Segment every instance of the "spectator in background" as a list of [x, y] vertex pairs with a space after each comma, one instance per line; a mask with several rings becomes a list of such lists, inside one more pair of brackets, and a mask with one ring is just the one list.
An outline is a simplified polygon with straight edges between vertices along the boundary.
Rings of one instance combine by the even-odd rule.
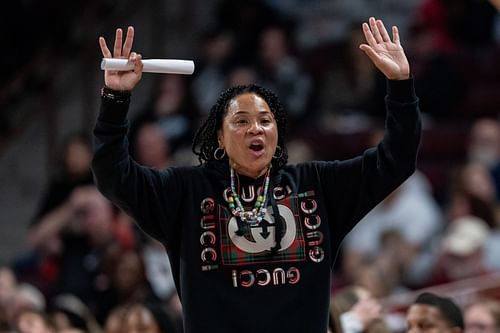
[[476, 120], [475, 120], [470, 129], [467, 147], [468, 161], [471, 163], [478, 163], [483, 165], [491, 172], [494, 182], [497, 200], [500, 198], [500, 125], [498, 120], [490, 118], [481, 118]]
[[414, 28], [414, 47], [409, 44], [409, 53], [416, 63], [414, 73], [417, 79], [417, 87], [421, 92], [422, 110], [435, 117], [444, 120], [450, 115], [471, 118], [478, 114], [489, 114], [493, 115], [497, 114], [498, 62], [493, 40], [495, 18], [498, 14], [494, 7], [486, 0], [425, 0], [420, 8]]
[[474, 48], [491, 45], [493, 41], [494, 25], [496, 10], [493, 4], [496, 1], [454, 0], [424, 0], [419, 9], [419, 19], [426, 23], [427, 26], [437, 34], [440, 41], [455, 49]]
[[104, 325], [104, 332], [107, 333], [123, 333], [121, 327], [122, 327], [126, 312], [126, 308], [123, 306], [117, 306], [108, 313], [110, 314], [106, 317]]
[[357, 267], [350, 280], [351, 284], [365, 288], [374, 298], [381, 298], [388, 297], [408, 291], [408, 288], [402, 285], [402, 280], [400, 268], [391, 257], [385, 256], [375, 261], [368, 261], [364, 262]]
[[[19, 283], [16, 288], [14, 296], [6, 311], [7, 318], [10, 329], [17, 327], [22, 316], [25, 312], [37, 314], [44, 314], [46, 309], [46, 299], [38, 289], [31, 284], [23, 283]], [[31, 318], [37, 316], [28, 316]], [[47, 323], [44, 318], [43, 322]], [[35, 317], [33, 321], [37, 321]], [[31, 322], [31, 319], [26, 321]], [[30, 332], [26, 330], [26, 333]]]
[[38, 223], [44, 216], [53, 211], [65, 202], [76, 187], [93, 183], [92, 174], [90, 169], [91, 157], [91, 151], [90, 140], [86, 135], [79, 133], [75, 133], [68, 136], [63, 142], [60, 154], [61, 158], [55, 168], [55, 171], [45, 192], [40, 200], [38, 209], [32, 223], [34, 225]]
[[[423, 173], [417, 171], [410, 178], [365, 216], [344, 241], [342, 263], [344, 275], [350, 281], [357, 280], [358, 269], [366, 265], [369, 272], [384, 272], [392, 279], [385, 279], [386, 284], [385, 293], [391, 293], [395, 291], [402, 285], [410, 287], [419, 287], [430, 276], [434, 262], [432, 244], [440, 234], [442, 230], [442, 218], [441, 209], [433, 198], [431, 186]], [[369, 145], [376, 145], [382, 138], [383, 132], [375, 130], [370, 139]], [[377, 297], [388, 296], [384, 294]]]
[[500, 125], [497, 119], [490, 118], [479, 118], [474, 121], [469, 131], [469, 135], [467, 145], [468, 160], [471, 162], [476, 162], [484, 165], [489, 168], [495, 167], [500, 161]]
[[[155, 294], [163, 301], [170, 297], [175, 291], [174, 283], [171, 269], [169, 259], [162, 244], [152, 238], [145, 236], [141, 237], [143, 233], [138, 233], [138, 237], [141, 242], [140, 251], [141, 259], [144, 265], [145, 274]], [[163, 136], [159, 125], [154, 122], [144, 122], [137, 131], [136, 140], [133, 144], [133, 148], [135, 160], [145, 166], [158, 170], [162, 170], [173, 164], [169, 151], [168, 141]]]
[[283, 12], [297, 19], [297, 41], [301, 49], [311, 49], [322, 44], [332, 43], [340, 40], [349, 34], [350, 25], [354, 22], [363, 20], [366, 17], [373, 14], [374, 9], [368, 1], [361, 0], [341, 1], [325, 1], [321, 0], [309, 1], [306, 8], [301, 1], [279, 0], [268, 0], [267, 2], [271, 4]]
[[331, 328], [333, 332], [338, 333], [390, 333], [391, 331], [384, 320], [381, 306], [375, 298], [373, 298], [367, 290], [361, 287], [347, 287], [347, 288], [337, 291], [331, 300], [330, 310], [331, 322]]
[[[499, 208], [495, 190], [491, 175], [483, 164], [472, 162], [459, 167], [452, 175], [450, 183], [450, 193], [446, 209], [446, 219], [449, 225], [448, 231], [452, 230], [453, 221], [459, 221], [463, 218], [468, 219], [472, 216], [472, 220], [481, 220], [480, 226], [485, 222], [488, 235], [476, 246], [481, 254], [477, 253], [472, 253], [465, 255], [463, 259], [472, 264], [469, 268], [461, 264], [460, 267], [468, 269], [463, 269], [463, 274], [457, 272], [452, 268], [453, 264], [446, 265], [443, 261], [448, 260], [454, 262], [461, 260], [460, 257], [452, 256], [446, 260], [444, 252], [441, 254], [436, 267], [432, 283], [439, 283], [451, 280], [455, 280], [463, 275], [479, 274], [495, 270], [500, 270], [500, 247]], [[474, 257], [481, 258], [481, 262], [474, 262]], [[446, 271], [445, 267], [449, 267], [449, 273], [443, 273]], [[479, 227], [481, 230], [485, 227]]]
[[113, 310], [107, 320], [106, 324], [105, 333], [177, 333], [181, 333], [181, 328], [175, 326], [168, 314], [161, 308], [148, 303], [133, 303], [126, 306], [120, 306]]
[[441, 242], [437, 260], [431, 280], [431, 285], [442, 284], [488, 273], [492, 270], [486, 266], [486, 257], [485, 248], [488, 238], [490, 230], [489, 226], [482, 220], [473, 216], [464, 216], [452, 221], [445, 232]]
[[411, 58], [415, 63], [415, 67], [413, 71], [419, 91], [422, 91], [421, 98], [422, 108], [423, 112], [434, 118], [441, 119], [455, 113], [463, 98], [466, 85], [461, 76], [453, 60], [456, 52], [456, 48], [445, 32], [445, 29], [438, 24], [434, 27], [432, 23], [434, 18], [423, 9], [423, 14], [417, 16], [410, 28], [410, 33], [412, 37], [408, 44], [409, 52]]
[[452, 175], [450, 183], [450, 194], [446, 209], [447, 218], [449, 222], [461, 216], [471, 215], [476, 216], [482, 219], [492, 228], [497, 228], [499, 225], [499, 209], [492, 177], [487, 168], [482, 164], [472, 162], [458, 167]]
[[227, 88], [238, 85], [246, 85], [259, 83], [260, 79], [256, 69], [255, 69], [253, 65], [247, 65], [241, 64], [239, 65], [235, 65], [230, 68], [227, 74], [226, 87]]
[[112, 277], [111, 286], [112, 296], [115, 300], [115, 304], [127, 304], [146, 301], [158, 302], [158, 298], [154, 293], [149, 282], [146, 277], [146, 273], [143, 258], [136, 250], [128, 250], [120, 254], [116, 262], [116, 266]]
[[500, 301], [492, 298], [487, 298], [485, 299], [480, 299], [466, 306], [464, 310], [465, 333], [496, 333], [500, 332]]
[[15, 323], [16, 323], [15, 327], [17, 332], [22, 333], [55, 333], [56, 331], [52, 326], [49, 321], [49, 320], [44, 312], [39, 311], [31, 309], [25, 309], [20, 311], [16, 318]]
[[[263, 85], [267, 87], [282, 98], [284, 105], [287, 110], [292, 129], [296, 122], [304, 117], [312, 94], [312, 82], [308, 75], [304, 72], [299, 61], [292, 53], [292, 46], [290, 42], [290, 36], [284, 27], [278, 26], [271, 26], [262, 31], [259, 41], [258, 56], [259, 67]], [[307, 117], [311, 117], [310, 112]]]
[[355, 29], [353, 25], [347, 36], [345, 42], [339, 45], [338, 54], [339, 62], [334, 62], [323, 78], [323, 82], [320, 86], [319, 99], [320, 118], [318, 120], [328, 128], [332, 128], [335, 122], [335, 116], [350, 114], [365, 114], [376, 115], [383, 117], [384, 113], [383, 98], [383, 91], [377, 96], [379, 80], [384, 84], [383, 79], [378, 73], [369, 60], [364, 55], [359, 53], [358, 46], [364, 36], [359, 30], [356, 25]]
[[492, 45], [493, 41], [494, 25], [494, 21], [497, 11], [490, 1], [460, 0], [440, 0], [438, 1], [443, 8], [446, 14], [446, 18], [445, 23], [451, 37], [460, 45], [469, 48], [476, 48]]
[[80, 330], [87, 333], [101, 333], [101, 329], [96, 319], [89, 309], [80, 299], [73, 295], [69, 294], [61, 294], [53, 298], [48, 311], [51, 322], [55, 328], [59, 333], [64, 330]]
[[54, 232], [54, 228], [58, 229], [58, 222], [48, 222], [52, 221], [60, 221], [60, 217], [65, 216], [68, 209], [71, 205], [72, 193], [78, 189], [93, 184], [92, 174], [90, 169], [91, 153], [90, 141], [84, 134], [75, 133], [68, 136], [64, 141], [61, 148], [60, 158], [48, 186], [39, 202], [38, 208], [28, 231], [28, 239], [32, 250], [14, 260], [13, 268], [20, 279], [33, 284], [46, 295], [50, 293], [57, 282], [59, 266], [59, 256], [62, 246], [62, 240], [58, 231]]
[[141, 254], [144, 262], [146, 276], [155, 294], [159, 297], [162, 302], [168, 302], [169, 298], [176, 294], [176, 292], [173, 277], [169, 259], [162, 244], [156, 240], [148, 238], [142, 248]]
[[172, 164], [170, 153], [170, 148], [169, 143], [163, 134], [160, 125], [156, 122], [150, 121], [146, 121], [139, 126], [136, 131], [135, 141], [131, 145], [133, 153], [132, 154], [138, 162], [144, 165], [158, 170], [162, 170]]
[[442, 297], [431, 293], [426, 293], [419, 294], [408, 310], [406, 319], [407, 333], [461, 333], [464, 329], [464, 323], [461, 309], [449, 298]]
[[282, 16], [280, 15], [262, 0], [248, 0], [244, 1], [222, 0], [217, 3], [215, 10], [215, 20], [222, 30], [231, 31], [234, 37], [233, 42], [233, 52], [234, 58], [245, 63], [251, 63], [256, 59], [260, 33], [269, 26], [282, 20]]
[[226, 76], [227, 68], [230, 64], [231, 56], [233, 52], [234, 36], [230, 31], [218, 29], [212, 29], [203, 36], [202, 47], [202, 58], [195, 72], [191, 87], [192, 94], [199, 110], [201, 114], [208, 114], [212, 105], [215, 105], [217, 94], [221, 91], [226, 88]]
[[422, 0], [408, 0], [404, 1], [392, 0], [386, 0], [382, 2], [377, 2], [366, 0], [333, 1], [315, 0], [311, 0], [307, 1], [307, 6], [304, 6], [304, 2], [300, 0], [268, 0], [264, 1], [281, 12], [292, 17], [297, 20], [297, 40], [301, 49], [312, 49], [327, 44], [335, 43], [340, 41], [348, 34], [352, 23], [360, 21], [376, 12], [378, 16], [383, 17], [388, 24], [400, 27], [401, 34], [407, 34], [408, 24], [408, 17], [410, 17]]
[[131, 142], [136, 142], [137, 129], [145, 122], [157, 122], [164, 137], [170, 144], [171, 153], [175, 153], [179, 149], [184, 148], [190, 145], [193, 132], [193, 128], [196, 124], [198, 112], [190, 95], [188, 79], [184, 76], [180, 75], [163, 75], [158, 77], [159, 82], [155, 85], [156, 89], [153, 93], [150, 104], [138, 114], [136, 118], [132, 120], [129, 137]]
[[130, 219], [123, 219], [124, 214], [118, 210], [96, 190], [94, 185], [75, 189], [70, 198], [55, 214], [51, 214], [32, 230], [31, 239], [33, 245], [38, 249], [47, 247], [46, 243], [56, 239], [60, 240], [59, 250], [54, 254], [57, 264], [54, 278], [48, 286], [43, 282], [43, 276], [27, 277], [28, 278], [42, 279], [42, 284], [48, 288], [44, 291], [49, 297], [62, 293], [70, 293], [78, 297], [84, 302], [99, 316], [103, 316], [110, 306], [102, 296], [109, 287], [109, 275], [105, 274], [107, 263], [114, 261], [110, 258], [124, 250], [135, 246], [135, 239], [132, 232]]
[[127, 309], [127, 313], [124, 319], [122, 331], [124, 333], [162, 333], [160, 326], [158, 322], [151, 311], [145, 306], [141, 304], [136, 304]]
[[8, 267], [4, 266], [0, 268], [0, 332], [8, 330], [9, 325], [7, 315], [7, 310], [12, 304], [14, 298], [17, 285], [16, 277], [12, 270]]

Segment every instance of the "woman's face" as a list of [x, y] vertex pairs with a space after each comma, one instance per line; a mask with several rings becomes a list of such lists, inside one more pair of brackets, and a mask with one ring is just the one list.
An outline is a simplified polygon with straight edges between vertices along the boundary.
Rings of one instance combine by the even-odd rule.
[[276, 149], [278, 137], [277, 123], [268, 105], [264, 99], [252, 93], [245, 93], [236, 97], [229, 102], [228, 109], [223, 121], [222, 127], [219, 133], [219, 146], [225, 149], [230, 161], [231, 166], [240, 174], [256, 178], [265, 173], [271, 162]]

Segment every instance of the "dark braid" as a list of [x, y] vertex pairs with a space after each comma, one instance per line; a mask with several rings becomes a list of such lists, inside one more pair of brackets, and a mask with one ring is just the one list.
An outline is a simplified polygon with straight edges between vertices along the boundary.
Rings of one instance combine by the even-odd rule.
[[215, 104], [211, 109], [208, 117], [196, 132], [192, 145], [192, 151], [198, 158], [201, 164], [214, 160], [214, 151], [219, 147], [217, 134], [221, 127], [230, 101], [236, 97], [245, 93], [252, 93], [257, 95], [265, 100], [274, 116], [277, 123], [278, 131], [278, 144], [281, 148], [282, 152], [281, 157], [272, 159], [272, 164], [274, 169], [278, 169], [286, 165], [288, 156], [284, 140], [286, 129], [286, 114], [283, 107], [276, 94], [265, 88], [258, 85], [248, 85], [231, 87], [222, 93]]

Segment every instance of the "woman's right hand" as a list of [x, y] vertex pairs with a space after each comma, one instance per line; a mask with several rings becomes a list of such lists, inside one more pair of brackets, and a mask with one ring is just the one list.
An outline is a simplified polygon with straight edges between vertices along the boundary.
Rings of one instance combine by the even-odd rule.
[[141, 55], [131, 51], [134, 37], [134, 27], [128, 26], [125, 42], [123, 44], [123, 31], [119, 27], [116, 31], [113, 55], [108, 48], [105, 40], [103, 37], [99, 37], [99, 43], [104, 58], [116, 58], [127, 59], [134, 64], [134, 69], [129, 71], [116, 71], [106, 70], [104, 76], [105, 86], [113, 90], [122, 91], [131, 91], [135, 87], [142, 77], [143, 64]]

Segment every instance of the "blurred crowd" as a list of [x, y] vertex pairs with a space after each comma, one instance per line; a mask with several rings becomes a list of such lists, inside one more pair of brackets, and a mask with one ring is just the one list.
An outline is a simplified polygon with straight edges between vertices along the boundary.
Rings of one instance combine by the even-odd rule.
[[[193, 77], [170, 75], [156, 76], [148, 103], [133, 115], [129, 136], [131, 153], [140, 164], [159, 169], [174, 165], [197, 164], [191, 149], [191, 139], [201, 119], [205, 117], [221, 91], [235, 84], [259, 83], [275, 91], [282, 100], [289, 115], [288, 149], [291, 163], [314, 159], [345, 158], [379, 142], [383, 133], [385, 81], [358, 47], [363, 39], [360, 22], [372, 14], [381, 17], [387, 24], [397, 24], [414, 76], [424, 118], [424, 136], [419, 169], [413, 176], [365, 217], [346, 239], [333, 272], [332, 299], [332, 327], [335, 332], [403, 332], [406, 324], [391, 319], [377, 300], [404, 293], [500, 271], [500, 61], [500, 16], [494, 0], [424, 0], [375, 2], [364, 0], [335, 1], [221, 0], [216, 7], [212, 24], [200, 31], [201, 41], [195, 57], [198, 66]], [[144, 235], [127, 215], [112, 205], [94, 188], [90, 166], [92, 155], [88, 131], [67, 136], [60, 149], [60, 159], [34, 214], [26, 235], [30, 250], [0, 267], [0, 331], [41, 332], [182, 332], [181, 305], [176, 293], [167, 255], [160, 244]], [[497, 300], [491, 299], [463, 306], [466, 332], [497, 332], [500, 328], [500, 306]], [[448, 159], [433, 164], [434, 153]]]

